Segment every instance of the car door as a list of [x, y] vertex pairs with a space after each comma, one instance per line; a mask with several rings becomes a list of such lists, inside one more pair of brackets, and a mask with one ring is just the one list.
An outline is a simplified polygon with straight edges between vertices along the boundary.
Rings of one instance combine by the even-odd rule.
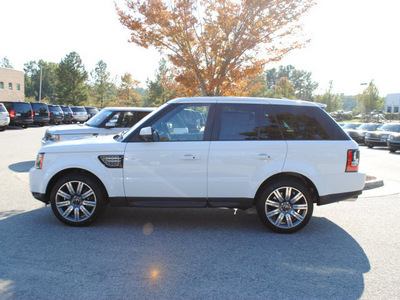
[[[207, 173], [208, 155], [210, 142], [209, 138], [210, 134], [204, 120], [210, 117], [211, 104], [175, 104], [174, 108], [164, 115], [152, 122], [151, 127], [154, 137], [152, 141], [132, 142], [127, 144], [125, 153], [124, 168], [124, 178], [125, 194], [130, 205], [139, 206], [157, 206], [202, 207], [206, 205], [207, 189]], [[196, 110], [199, 114], [191, 114]]]
[[210, 148], [208, 170], [208, 189], [209, 205], [214, 206], [226, 206], [239, 207], [251, 205], [253, 199], [258, 188], [269, 176], [281, 172], [287, 151], [287, 144], [283, 139], [276, 120], [269, 109], [269, 105], [251, 104], [245, 104], [219, 103], [217, 108], [216, 117]]

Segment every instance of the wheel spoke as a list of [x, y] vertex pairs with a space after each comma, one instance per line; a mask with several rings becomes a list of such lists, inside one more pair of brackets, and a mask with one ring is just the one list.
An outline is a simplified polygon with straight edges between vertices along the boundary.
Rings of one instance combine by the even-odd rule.
[[276, 226], [280, 226], [282, 222], [283, 218], [284, 220], [284, 215], [285, 214], [281, 213], [280, 214], [276, 221], [275, 220], [275, 224]]
[[86, 200], [81, 203], [85, 206], [95, 207], [96, 206], [96, 202], [94, 201], [90, 201]]
[[67, 182], [69, 183], [66, 183], [66, 185], [69, 191], [70, 195], [75, 195], [75, 191], [73, 187], [71, 182]]
[[290, 200], [290, 204], [291, 202], [292, 204], [296, 202], [302, 198], [303, 196], [304, 195], [300, 192], [294, 197], [292, 197], [294, 198]]
[[90, 189], [90, 190], [86, 192], [81, 196], [83, 200], [84, 199], [85, 199], [94, 194], [93, 190]]
[[294, 211], [290, 214], [292, 215], [299, 221], [301, 222], [304, 218], [303, 216]]
[[289, 227], [289, 228], [293, 227], [293, 225], [291, 217], [288, 213], [286, 216], [287, 227]]
[[296, 204], [291, 207], [295, 210], [307, 210], [308, 207], [307, 204]]
[[76, 193], [78, 196], [82, 194], [82, 191], [84, 184], [83, 182], [79, 182], [78, 185]]
[[86, 217], [90, 217], [91, 215], [91, 213], [83, 206], [81, 206], [80, 208], [80, 212], [81, 210], [82, 212]]
[[80, 219], [80, 210], [79, 208], [75, 208], [74, 211], [74, 217], [75, 221], [79, 221]]
[[292, 190], [292, 188], [290, 187], [286, 187], [285, 198], [286, 201], [289, 201], [291, 196]]
[[68, 217], [68, 216], [71, 212], [73, 209], [72, 205], [71, 207], [70, 205], [64, 212], [63, 214], [62, 212], [62, 214], [64, 218]]
[[274, 207], [279, 208], [279, 203], [271, 200], [267, 200], [266, 203], [267, 206], [271, 206]]
[[271, 211], [267, 213], [267, 217], [269, 218], [276, 215], [280, 213], [280, 210], [278, 209]]
[[61, 201], [56, 203], [57, 205], [57, 207], [63, 207], [68, 206], [72, 203], [69, 201]]
[[278, 202], [283, 202], [284, 200], [282, 196], [279, 192], [280, 191], [276, 190], [272, 193], [276, 196], [275, 197], [280, 201]]
[[69, 199], [67, 200], [71, 199], [71, 195], [68, 194], [61, 190], [60, 189], [57, 193], [57, 196], [60, 196], [64, 198], [65, 199]]

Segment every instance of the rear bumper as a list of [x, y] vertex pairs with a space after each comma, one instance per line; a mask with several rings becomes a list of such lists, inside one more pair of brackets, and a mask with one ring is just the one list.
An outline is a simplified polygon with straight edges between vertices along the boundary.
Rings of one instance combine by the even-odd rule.
[[346, 193], [334, 194], [324, 196], [320, 196], [319, 201], [318, 203], [317, 201], [317, 205], [323, 205], [341, 201], [348, 200], [356, 200], [361, 193], [362, 193], [362, 190], [359, 191], [349, 192]]

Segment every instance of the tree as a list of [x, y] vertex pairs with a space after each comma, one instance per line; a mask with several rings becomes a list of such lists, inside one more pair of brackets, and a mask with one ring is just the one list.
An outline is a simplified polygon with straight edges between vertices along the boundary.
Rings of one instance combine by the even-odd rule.
[[[24, 64], [24, 68], [25, 88], [25, 97], [26, 97], [39, 101], [40, 88], [41, 90], [41, 100], [47, 101], [51, 103], [55, 103], [56, 95], [56, 90], [57, 78], [56, 71], [58, 67], [57, 63], [50, 62], [46, 62], [40, 59], [39, 62], [33, 61]], [[41, 89], [40, 86], [40, 81], [42, 81], [41, 84]]]
[[328, 112], [332, 112], [342, 108], [342, 103], [341, 98], [339, 94], [334, 94], [332, 93], [333, 85], [333, 81], [330, 81], [329, 89], [327, 90], [325, 94], [321, 95], [317, 95], [315, 98], [315, 102], [326, 104], [327, 106], [325, 110]]
[[[318, 88], [318, 83], [312, 81], [311, 77], [312, 73], [304, 70], [297, 70], [292, 64], [287, 66], [279, 66], [279, 69], [273, 68], [265, 71], [262, 76], [264, 79], [264, 86], [263, 88], [264, 94], [275, 95], [275, 87], [277, 87], [282, 78], [287, 78], [288, 81], [292, 83], [293, 87], [295, 90], [295, 95], [293, 98], [310, 101], [314, 100], [313, 99], [313, 92]], [[268, 92], [267, 90], [272, 90]]]
[[356, 95], [356, 99], [360, 108], [360, 111], [362, 111], [362, 105], [364, 105], [365, 110], [363, 111], [367, 114], [375, 110], [381, 110], [382, 107], [384, 103], [384, 98], [383, 98], [379, 96], [379, 92], [373, 81], [372, 79], [368, 86], [363, 92], [363, 94]]
[[254, 84], [256, 79], [262, 72], [267, 62], [280, 60], [283, 56], [292, 50], [303, 46], [307, 41], [300, 41], [297, 35], [302, 29], [299, 19], [314, 4], [312, 0], [282, 0], [276, 1], [254, 0], [177, 0], [173, 1], [161, 0], [126, 0], [128, 12], [116, 7], [121, 23], [131, 31], [131, 42], [146, 48], [153, 46], [161, 52], [166, 54], [173, 66], [171, 70], [176, 81], [184, 87], [186, 95], [251, 95], [260, 87]]
[[295, 93], [295, 88], [293, 87], [293, 83], [290, 82], [287, 77], [282, 77], [280, 81], [277, 84], [277, 97], [281, 98], [294, 99], [296, 98]]
[[107, 65], [104, 61], [100, 60], [97, 64], [95, 68], [91, 73], [91, 75], [93, 82], [92, 90], [94, 98], [95, 98], [96, 104], [102, 108], [107, 105], [108, 102], [115, 100], [116, 88], [112, 82], [110, 78], [110, 72], [107, 71]]
[[148, 80], [146, 82], [147, 86], [147, 90], [145, 96], [144, 95], [145, 106], [159, 106], [170, 100], [176, 96], [176, 93], [172, 90], [168, 90], [170, 87], [169, 82], [174, 79], [170, 75], [170, 70], [167, 66], [167, 62], [164, 58], [159, 61], [159, 67], [156, 72], [154, 81]]
[[61, 61], [58, 67], [56, 72], [58, 81], [57, 84], [57, 99], [58, 103], [69, 105], [81, 105], [85, 103], [88, 98], [88, 88], [86, 84], [86, 80], [88, 79], [88, 75], [80, 57], [76, 52], [71, 52]]
[[0, 63], [0, 67], [6, 68], [13, 69], [13, 65], [12, 65], [7, 57], [4, 57]]
[[136, 92], [136, 88], [138, 87], [139, 81], [133, 79], [131, 74], [129, 73], [125, 73], [121, 78], [121, 83], [118, 89], [118, 99], [115, 103], [119, 106], [141, 106], [141, 99], [140, 95]]

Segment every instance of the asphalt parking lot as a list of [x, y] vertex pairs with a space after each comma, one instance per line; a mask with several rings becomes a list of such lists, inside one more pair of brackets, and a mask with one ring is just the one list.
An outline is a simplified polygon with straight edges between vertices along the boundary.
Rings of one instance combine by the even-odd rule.
[[108, 208], [105, 214], [92, 226], [84, 228], [74, 228], [63, 225], [53, 216], [51, 209], [32, 197], [29, 190], [28, 171], [32, 167], [46, 127], [32, 127], [27, 129], [9, 129], [0, 133], [0, 288], [0, 299], [294, 299], [400, 299], [400, 227], [397, 222], [400, 214], [400, 153], [391, 154], [384, 148], [369, 149], [361, 147], [361, 170], [384, 181], [384, 186], [366, 191], [357, 201], [336, 203], [315, 208], [313, 217], [308, 225], [296, 234], [282, 235], [269, 232], [260, 222], [254, 210], [240, 211], [235, 215], [232, 210], [212, 209], [160, 209]]

